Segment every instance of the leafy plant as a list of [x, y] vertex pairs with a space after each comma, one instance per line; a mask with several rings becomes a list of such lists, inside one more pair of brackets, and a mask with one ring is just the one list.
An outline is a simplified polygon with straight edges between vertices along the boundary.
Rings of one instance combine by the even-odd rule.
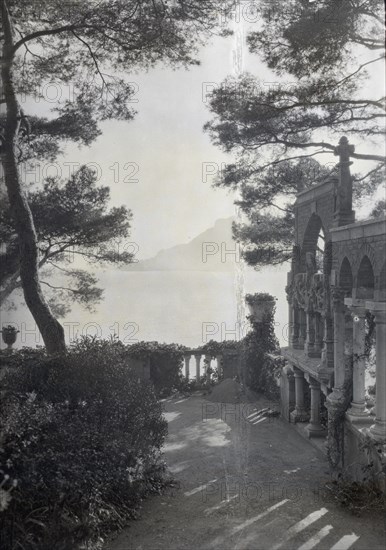
[[128, 355], [140, 359], [148, 359], [150, 363], [150, 376], [155, 388], [157, 392], [163, 395], [168, 395], [175, 388], [179, 386], [182, 378], [183, 354], [185, 347], [178, 344], [171, 344], [159, 343], [155, 341], [149, 342], [140, 341], [132, 345], [128, 349]]
[[12, 492], [11, 504], [0, 515], [0, 525], [3, 535], [2, 548], [77, 549], [83, 543], [90, 549], [99, 549], [104, 535], [110, 530], [123, 526], [129, 518], [136, 517], [142, 500], [148, 493], [160, 491], [164, 483], [164, 464], [160, 450], [167, 432], [167, 425], [162, 415], [162, 407], [150, 382], [140, 381], [128, 365], [128, 348], [118, 341], [107, 341], [84, 338], [71, 346], [66, 356], [47, 356], [43, 350], [23, 350], [14, 354], [10, 360], [16, 362], [4, 369], [2, 406], [0, 416], [2, 428], [0, 446], [0, 470], [18, 483]]
[[351, 356], [351, 368], [348, 369], [342, 390], [342, 398], [329, 405], [328, 412], [327, 449], [327, 457], [332, 470], [338, 472], [338, 476], [341, 474], [344, 463], [344, 430], [345, 414], [352, 400], [352, 363], [353, 359]]
[[251, 305], [275, 301], [275, 299], [271, 294], [263, 292], [258, 292], [260, 293], [250, 294], [246, 294], [245, 299], [246, 303]]
[[376, 483], [370, 480], [365, 480], [361, 482], [357, 481], [350, 481], [342, 478], [327, 483], [326, 487], [330, 492], [335, 500], [343, 507], [347, 509], [356, 516], [360, 516], [366, 512], [384, 512], [385, 508], [385, 496], [376, 484]]
[[[272, 359], [271, 354], [275, 354], [279, 349], [279, 343], [275, 335], [274, 326], [274, 309], [271, 311], [265, 311], [262, 316], [262, 322], [256, 322], [252, 316], [248, 317], [252, 326], [252, 330], [245, 336], [241, 342], [243, 373], [246, 382], [249, 387], [254, 390], [260, 392], [273, 399], [278, 399], [279, 395], [279, 389], [276, 382], [280, 366], [277, 362]], [[252, 295], [251, 300], [262, 300], [254, 303], [262, 303], [274, 300], [274, 297], [267, 293], [259, 293]]]

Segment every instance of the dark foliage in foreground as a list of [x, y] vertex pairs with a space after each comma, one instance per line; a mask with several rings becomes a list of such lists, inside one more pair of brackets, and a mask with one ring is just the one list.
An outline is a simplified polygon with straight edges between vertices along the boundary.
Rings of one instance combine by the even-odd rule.
[[47, 356], [41, 350], [24, 350], [13, 355], [14, 366], [3, 367], [2, 390], [0, 457], [1, 511], [1, 549], [74, 550], [81, 547], [95, 550], [100, 547], [107, 532], [123, 525], [128, 519], [136, 516], [143, 497], [162, 488], [164, 468], [160, 452], [167, 430], [161, 407], [151, 384], [137, 380], [127, 365], [127, 348], [119, 342], [97, 341], [86, 339], [75, 344], [66, 356]]

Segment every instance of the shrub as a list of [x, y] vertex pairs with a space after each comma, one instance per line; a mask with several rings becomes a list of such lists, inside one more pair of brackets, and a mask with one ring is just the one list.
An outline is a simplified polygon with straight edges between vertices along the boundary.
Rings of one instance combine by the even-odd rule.
[[349, 480], [341, 477], [330, 482], [326, 483], [325, 487], [332, 495], [335, 500], [344, 508], [348, 509], [354, 516], [360, 516], [367, 512], [375, 513], [380, 512], [384, 514], [385, 510], [385, 496], [378, 486], [373, 480], [355, 481]]
[[246, 294], [245, 297], [245, 302], [250, 305], [257, 304], [265, 302], [270, 302], [275, 301], [275, 297], [268, 293], [262, 292], [258, 292], [260, 293], [250, 294]]
[[139, 342], [132, 345], [128, 348], [128, 353], [133, 357], [140, 359], [150, 359], [150, 377], [158, 394], [162, 396], [169, 395], [173, 389], [179, 387], [182, 379], [183, 353], [185, 347], [181, 345], [160, 343], [154, 341], [152, 342]]
[[4, 394], [0, 417], [2, 428], [0, 446], [0, 468], [5, 476], [18, 482], [11, 494], [12, 499], [0, 516], [3, 538], [1, 547], [5, 549], [23, 548], [45, 550], [73, 550], [80, 547], [92, 549], [100, 548], [103, 535], [111, 529], [122, 526], [128, 518], [135, 517], [143, 497], [147, 494], [162, 489], [164, 467], [160, 450], [167, 432], [167, 425], [162, 416], [162, 409], [151, 384], [139, 381], [127, 366], [127, 348], [119, 342], [94, 340], [89, 338], [77, 342], [65, 356], [47, 357], [43, 351], [25, 350], [12, 354], [11, 362], [19, 363], [18, 368], [6, 367], [3, 378]]
[[[279, 344], [274, 331], [274, 310], [271, 312], [267, 312], [263, 314], [262, 322], [255, 322], [252, 317], [249, 317], [252, 325], [252, 330], [248, 332], [241, 342], [243, 374], [244, 381], [251, 389], [264, 394], [269, 398], [278, 400], [280, 391], [276, 383], [276, 378], [280, 369], [280, 365], [273, 361], [269, 354], [275, 354], [279, 349]], [[258, 294], [265, 296], [266, 301], [271, 301], [274, 299], [271, 295], [263, 293]]]

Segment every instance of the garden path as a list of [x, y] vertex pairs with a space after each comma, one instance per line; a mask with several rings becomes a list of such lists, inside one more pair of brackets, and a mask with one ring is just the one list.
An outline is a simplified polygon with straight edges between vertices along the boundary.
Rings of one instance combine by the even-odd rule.
[[384, 550], [386, 541], [384, 521], [381, 516], [371, 514], [357, 518], [325, 495], [322, 489], [324, 483], [329, 477], [327, 459], [293, 429], [279, 418], [268, 419], [257, 412], [267, 406], [267, 401], [262, 398], [254, 404], [238, 405], [211, 403], [198, 394], [187, 398], [173, 398], [165, 400], [165, 414], [169, 424], [169, 434], [165, 448], [165, 455], [171, 472], [177, 481], [177, 486], [166, 491], [163, 495], [151, 498], [144, 503], [141, 517], [106, 545], [106, 550], [202, 550], [312, 550]]

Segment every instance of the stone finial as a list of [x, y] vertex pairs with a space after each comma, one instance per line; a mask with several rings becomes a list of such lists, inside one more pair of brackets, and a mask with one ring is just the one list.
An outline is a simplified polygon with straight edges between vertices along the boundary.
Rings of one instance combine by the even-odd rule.
[[350, 156], [354, 153], [355, 147], [349, 143], [346, 136], [342, 136], [340, 139], [339, 144], [334, 150], [334, 154], [339, 157], [338, 169], [339, 173], [339, 178], [335, 185], [334, 198], [334, 210], [335, 226], [340, 226], [355, 222], [355, 215], [352, 209], [352, 179], [350, 171], [350, 166], [352, 163], [350, 160]]
[[347, 162], [352, 154], [355, 150], [355, 146], [350, 144], [349, 145], [348, 139], [346, 136], [342, 136], [339, 141], [339, 145], [334, 149], [334, 153], [335, 155], [340, 157], [340, 162]]

